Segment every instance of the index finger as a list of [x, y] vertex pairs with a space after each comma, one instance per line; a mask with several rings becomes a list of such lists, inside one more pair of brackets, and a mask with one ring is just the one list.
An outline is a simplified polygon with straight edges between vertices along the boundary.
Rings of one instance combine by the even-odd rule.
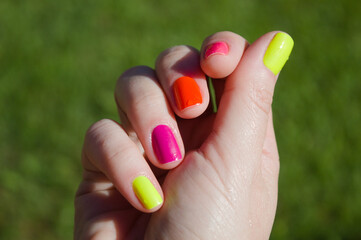
[[202, 69], [207, 76], [214, 78], [224, 78], [231, 74], [235, 69], [240, 61], [246, 48], [248, 47], [248, 42], [244, 38], [237, 34], [232, 32], [226, 31], [218, 32], [207, 37], [203, 42], [201, 50], [201, 61], [200, 61]]

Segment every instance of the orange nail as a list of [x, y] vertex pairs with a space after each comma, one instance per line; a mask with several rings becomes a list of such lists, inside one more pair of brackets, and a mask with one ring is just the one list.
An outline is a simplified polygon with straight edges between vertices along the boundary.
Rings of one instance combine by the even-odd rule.
[[173, 86], [174, 95], [176, 100], [177, 105], [180, 110], [182, 110], [188, 107], [200, 104], [202, 103], [202, 98], [199, 87], [194, 79], [190, 77], [179, 77], [175, 82]]

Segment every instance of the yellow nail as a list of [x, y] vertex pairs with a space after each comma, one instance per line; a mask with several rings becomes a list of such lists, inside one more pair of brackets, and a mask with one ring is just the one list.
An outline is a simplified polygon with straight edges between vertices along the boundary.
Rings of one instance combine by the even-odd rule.
[[276, 75], [280, 72], [283, 67], [288, 59], [290, 55], [294, 45], [294, 41], [293, 40], [288, 34], [281, 32], [280, 32], [275, 35], [273, 39], [269, 45], [264, 56], [263, 61], [266, 67], [268, 68]]
[[161, 204], [162, 204], [163, 200], [162, 198], [156, 189], [147, 177], [143, 176], [139, 176], [133, 180], [133, 189], [136, 195], [145, 208], [150, 209], [151, 209]]

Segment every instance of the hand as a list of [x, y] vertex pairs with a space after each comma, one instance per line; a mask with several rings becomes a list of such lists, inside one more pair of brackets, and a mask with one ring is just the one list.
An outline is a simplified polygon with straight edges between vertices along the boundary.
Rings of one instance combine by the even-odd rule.
[[[160, 54], [156, 62], [155, 70], [145, 66], [134, 67], [125, 72], [118, 80], [115, 93], [121, 124], [111, 120], [102, 120], [91, 126], [86, 135], [82, 154], [83, 178], [78, 190], [75, 201], [75, 239], [268, 239], [272, 228], [277, 204], [277, 190], [279, 167], [278, 155], [272, 120], [271, 105], [276, 80], [293, 47], [293, 40], [285, 33], [273, 32], [267, 33], [250, 45], [239, 35], [229, 32], [218, 32], [205, 39], [200, 54], [196, 49], [186, 46], [175, 46]], [[215, 115], [211, 110], [209, 93], [205, 74], [213, 78], [219, 109]]]

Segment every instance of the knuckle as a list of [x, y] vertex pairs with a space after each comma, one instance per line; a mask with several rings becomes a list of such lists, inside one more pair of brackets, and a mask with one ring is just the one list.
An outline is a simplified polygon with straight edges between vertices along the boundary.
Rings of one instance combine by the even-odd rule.
[[269, 152], [262, 151], [263, 160], [262, 163], [263, 171], [268, 174], [266, 175], [278, 176], [280, 169], [280, 164], [279, 157], [278, 153], [274, 153], [272, 154]]
[[114, 122], [113, 120], [107, 119], [102, 119], [98, 121], [91, 125], [88, 130], [88, 134], [93, 134], [91, 133], [98, 132], [100, 128], [101, 129], [109, 125], [109, 124], [113, 124]]
[[104, 132], [106, 132], [105, 130], [111, 126], [112, 125], [116, 124], [113, 120], [107, 119], [103, 119], [91, 125], [87, 131], [85, 139], [86, 143], [90, 141], [92, 141], [97, 142], [102, 141], [103, 137], [101, 137]]
[[198, 50], [190, 46], [186, 45], [178, 45], [167, 49], [160, 53], [158, 57], [157, 56], [156, 64], [157, 68], [163, 68], [161, 69], [169, 68], [174, 62], [175, 61], [179, 60], [180, 56], [185, 56], [191, 52], [193, 53], [197, 53], [198, 55]]
[[180, 52], [187, 52], [195, 49], [192, 49], [194, 48], [186, 45], [185, 45], [178, 45], [171, 47], [163, 51], [159, 56], [159, 57], [163, 57], [170, 56], [173, 54], [178, 54]]
[[265, 147], [263, 147], [262, 151], [262, 155], [267, 159], [274, 159], [279, 157], [273, 152], [275, 151], [272, 151], [269, 149]]
[[[128, 152], [132, 147], [131, 141], [130, 141], [121, 125], [114, 121], [109, 119], [102, 119], [91, 126], [88, 130], [86, 134], [84, 148], [85, 146], [85, 151], [88, 157], [97, 155], [98, 156], [102, 156], [103, 159], [114, 159], [119, 158], [124, 153]], [[118, 125], [116, 129], [114, 125]]]
[[118, 93], [122, 92], [122, 93], [126, 92], [130, 85], [130, 83], [134, 81], [135, 77], [139, 78], [141, 76], [149, 76], [153, 77], [154, 75], [154, 70], [148, 66], [140, 65], [141, 66], [136, 66], [131, 68], [127, 70], [118, 78], [115, 89], [116, 93]]
[[118, 78], [118, 82], [121, 82], [134, 76], [137, 76], [141, 74], [142, 73], [146, 73], [153, 72], [153, 69], [147, 66], [143, 65], [138, 65], [140, 66], [135, 66], [123, 72], [123, 74]]
[[255, 108], [260, 110], [266, 114], [267, 115], [269, 113], [273, 99], [273, 93], [265, 87], [263, 86], [259, 87], [253, 87], [249, 94], [249, 96], [251, 104], [251, 108]]
[[119, 107], [124, 110], [127, 110], [129, 101], [131, 102], [141, 96], [148, 92], [152, 92], [155, 84], [158, 84], [156, 78], [155, 72], [152, 68], [145, 66], [137, 66], [132, 68], [131, 68], [124, 72], [119, 78], [116, 85], [115, 92], [115, 98]]

